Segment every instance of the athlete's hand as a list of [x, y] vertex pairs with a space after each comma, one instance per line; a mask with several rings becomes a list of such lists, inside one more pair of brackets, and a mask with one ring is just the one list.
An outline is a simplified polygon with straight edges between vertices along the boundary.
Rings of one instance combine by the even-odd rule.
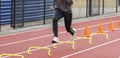
[[52, 4], [50, 7], [50, 10], [54, 10], [54, 6]]

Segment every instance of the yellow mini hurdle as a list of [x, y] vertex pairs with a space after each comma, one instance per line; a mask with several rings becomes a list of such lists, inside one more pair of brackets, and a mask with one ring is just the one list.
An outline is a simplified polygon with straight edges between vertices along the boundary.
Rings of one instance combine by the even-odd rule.
[[89, 44], [94, 44], [92, 42], [92, 38], [90, 34], [90, 37], [75, 37], [78, 39], [88, 39], [89, 40]]
[[[61, 41], [58, 43], [70, 44], [72, 44], [72, 49], [75, 49], [75, 42], [73, 41]], [[57, 44], [54, 43], [53, 46], [55, 48], [57, 48]]]
[[48, 50], [48, 56], [52, 56], [51, 51], [51, 49], [46, 47], [42, 47], [36, 46], [31, 46], [30, 48], [29, 46], [28, 53], [29, 55], [32, 54], [31, 49], [37, 49]]
[[91, 33], [91, 36], [98, 35], [105, 35], [106, 39], [110, 39], [108, 38], [108, 34], [106, 33]]
[[106, 39], [110, 39], [108, 38], [108, 34], [106, 33], [92, 33], [91, 32], [90, 37], [75, 37], [78, 39], [88, 39], [89, 40], [89, 44], [93, 44], [92, 41], [93, 40], [93, 36], [98, 35], [105, 35]]
[[9, 56], [17, 56], [23, 58], [25, 57], [23, 55], [15, 54], [0, 54], [0, 58], [1, 58]]

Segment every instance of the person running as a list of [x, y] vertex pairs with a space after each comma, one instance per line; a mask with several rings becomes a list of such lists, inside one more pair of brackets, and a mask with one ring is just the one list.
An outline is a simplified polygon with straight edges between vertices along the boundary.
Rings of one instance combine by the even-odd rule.
[[72, 8], [71, 8], [73, 4], [73, 1], [71, 0], [53, 0], [53, 5], [50, 6], [50, 10], [55, 10], [55, 12], [53, 18], [53, 29], [54, 37], [51, 43], [58, 43], [59, 42], [58, 33], [58, 21], [62, 18], [64, 17], [65, 27], [67, 32], [68, 32], [72, 35], [71, 40], [72, 41], [74, 39], [76, 31], [76, 29], [72, 28], [71, 29], [72, 17]]

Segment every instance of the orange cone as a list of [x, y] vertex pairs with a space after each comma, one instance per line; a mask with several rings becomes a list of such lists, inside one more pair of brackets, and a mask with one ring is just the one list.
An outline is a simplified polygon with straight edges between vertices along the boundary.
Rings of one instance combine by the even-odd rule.
[[85, 37], [89, 37], [90, 35], [88, 24], [87, 23], [86, 28], [84, 34]]
[[118, 27], [120, 28], [120, 21], [119, 19]]
[[101, 22], [98, 30], [98, 33], [104, 33], [103, 26], [103, 24]]
[[113, 31], [114, 31], [114, 24], [112, 20], [110, 22], [110, 30]]

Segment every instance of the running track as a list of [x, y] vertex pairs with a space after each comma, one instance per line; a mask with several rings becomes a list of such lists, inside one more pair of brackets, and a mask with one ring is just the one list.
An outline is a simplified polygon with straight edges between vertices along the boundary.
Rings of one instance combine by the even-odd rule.
[[[87, 39], [85, 40], [81, 39], [77, 40], [75, 40], [76, 44], [75, 45], [76, 49], [74, 50], [72, 50], [71, 45], [67, 44], [58, 44], [58, 48], [56, 49], [53, 48], [51, 43], [52, 37], [53, 39], [52, 28], [47, 28], [36, 30], [29, 31], [6, 35], [0, 36], [0, 53], [14, 53], [21, 54], [25, 56], [25, 58], [119, 58], [120, 56], [120, 38], [120, 28], [118, 28], [118, 22], [120, 19], [120, 17], [118, 16], [114, 17], [111, 17], [98, 20], [91, 21], [87, 22], [89, 26], [90, 32], [97, 32], [99, 24], [99, 22], [101, 22], [103, 23], [103, 27], [105, 31], [109, 34], [109, 40], [108, 40], [104, 37], [106, 36], [100, 35], [93, 36], [93, 44], [91, 45], [89, 44]], [[47, 56], [47, 51], [43, 50], [32, 50], [33, 55], [29, 55], [28, 56], [27, 51], [30, 46], [40, 46], [52, 48], [51, 49], [52, 56], [51, 57]], [[72, 26], [73, 27], [77, 29], [77, 35], [75, 36], [83, 36], [84, 30], [85, 30], [86, 22], [82, 22], [80, 23], [73, 23]], [[64, 26], [60, 26], [59, 29], [59, 36], [60, 40], [64, 41], [68, 41], [70, 37], [70, 34], [65, 31]], [[110, 20], [112, 20], [114, 21], [115, 31], [110, 31], [109, 28]], [[6, 57], [9, 58], [14, 58], [12, 57]]]

